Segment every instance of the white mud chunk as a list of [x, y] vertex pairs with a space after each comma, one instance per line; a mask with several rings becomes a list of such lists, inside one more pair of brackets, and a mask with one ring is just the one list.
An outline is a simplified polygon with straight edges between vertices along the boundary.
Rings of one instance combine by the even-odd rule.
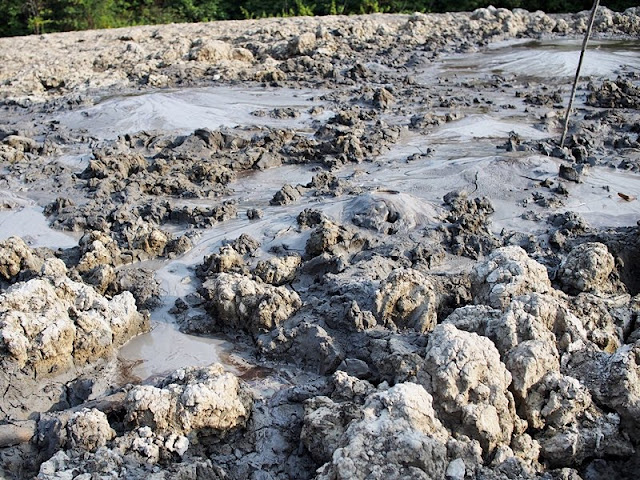
[[259, 261], [253, 273], [267, 283], [278, 286], [292, 282], [295, 278], [298, 269], [302, 262], [300, 255], [289, 255], [282, 257], [274, 257], [267, 260]]
[[253, 333], [257, 333], [271, 330], [280, 325], [302, 306], [302, 302], [298, 294], [282, 286], [278, 287], [255, 281], [250, 278], [234, 273], [220, 273], [207, 280], [203, 285], [201, 291], [207, 303], [207, 308], [216, 324], [224, 327], [241, 329]]
[[[533, 340], [555, 344], [557, 339], [554, 331], [563, 332], [563, 327], [569, 314], [566, 309], [562, 309], [559, 301], [554, 297], [547, 295], [531, 294], [514, 298], [505, 312], [482, 305], [467, 306], [456, 309], [443, 323], [455, 325], [458, 329], [476, 333], [489, 338], [494, 344], [503, 357], [522, 342]], [[578, 324], [578, 320], [572, 317], [573, 323]]]
[[92, 231], [87, 233], [80, 239], [79, 244], [82, 254], [81, 258], [76, 268], [80, 274], [88, 272], [102, 265], [117, 266], [121, 264], [121, 251], [116, 241], [108, 235], [102, 232], [96, 231]]
[[358, 243], [354, 236], [354, 232], [351, 228], [341, 225], [335, 223], [330, 220], [324, 219], [316, 229], [311, 234], [306, 244], [306, 253], [308, 257], [315, 257], [325, 252], [334, 255], [339, 255], [350, 251], [353, 247], [357, 248]]
[[183, 457], [190, 445], [188, 438], [183, 435], [178, 435], [174, 433], [169, 433], [165, 435], [155, 432], [149, 427], [141, 427], [131, 432], [128, 432], [114, 441], [114, 453], [122, 455], [128, 459], [133, 459], [140, 464], [148, 464], [152, 465], [169, 459], [173, 460]]
[[244, 62], [251, 62], [254, 60], [253, 55], [250, 51], [244, 48], [234, 48], [233, 45], [223, 41], [198, 38], [192, 42], [192, 47], [189, 53], [189, 60], [213, 64], [234, 60]]
[[[66, 412], [52, 414], [56, 420], [42, 426], [42, 433], [50, 436], [52, 441], [65, 448], [41, 465], [38, 478], [91, 478], [99, 474], [101, 478], [217, 478], [211, 463], [195, 461], [188, 454], [189, 448], [200, 434], [209, 439], [245, 425], [253, 408], [253, 400], [248, 387], [234, 375], [224, 371], [222, 365], [216, 364], [206, 368], [191, 368], [178, 370], [161, 381], [158, 386], [138, 385], [129, 391], [120, 406], [125, 412], [124, 432], [117, 436], [104, 413], [94, 409], [83, 409], [70, 415]], [[184, 466], [179, 462], [188, 458]], [[163, 466], [162, 470], [157, 468], [158, 463]]]
[[521, 247], [511, 246], [497, 249], [483, 262], [477, 264], [473, 269], [471, 274], [472, 286], [472, 292], [475, 303], [484, 304], [503, 310], [514, 296], [532, 292], [545, 293], [552, 291], [551, 285], [546, 268], [529, 257]]
[[108, 355], [131, 338], [149, 328], [149, 319], [138, 312], [132, 294], [126, 291], [109, 300], [99, 294], [91, 287], [63, 276], [38, 278], [13, 285], [0, 296], [0, 343], [2, 362], [5, 366], [31, 371], [41, 376], [63, 371], [75, 366], [80, 366]]
[[436, 298], [433, 287], [429, 279], [419, 272], [412, 269], [402, 269], [393, 271], [381, 285], [375, 296], [375, 314], [380, 324], [396, 329], [412, 328], [421, 333], [433, 330], [437, 321], [436, 310]]
[[86, 408], [73, 414], [70, 419], [67, 425], [67, 430], [68, 446], [72, 448], [80, 448], [87, 451], [94, 452], [99, 448], [104, 446], [117, 435], [111, 427], [105, 414], [99, 410]]
[[218, 273], [246, 273], [245, 260], [242, 254], [237, 251], [232, 245], [224, 245], [220, 247], [219, 252], [205, 257], [202, 265], [199, 269], [198, 274], [202, 277], [206, 277]]
[[[633, 317], [632, 299], [629, 294], [599, 296], [589, 293], [582, 293], [570, 299], [571, 312], [577, 316], [586, 333], [586, 337], [603, 351], [613, 353], [625, 343], [625, 329]], [[629, 312], [627, 317], [629, 321], [625, 319], [625, 312]]]
[[547, 426], [559, 429], [571, 424], [593, 405], [592, 398], [587, 388], [574, 378], [560, 374], [560, 372], [550, 372], [532, 389], [524, 404], [526, 417], [531, 427], [541, 429]]
[[512, 376], [500, 359], [499, 352], [490, 340], [472, 333], [462, 331], [449, 324], [437, 325], [430, 337], [426, 350], [424, 366], [425, 372], [420, 377], [421, 382], [434, 397], [436, 410], [446, 427], [455, 432], [465, 435], [480, 442], [486, 456], [489, 456], [497, 445], [503, 443], [509, 444], [513, 433], [519, 426], [512, 395], [508, 388], [512, 380]]
[[[211, 462], [195, 460], [188, 455], [188, 448], [201, 432], [209, 438], [213, 434], [223, 434], [229, 430], [245, 424], [252, 409], [252, 399], [247, 387], [232, 374], [224, 372], [221, 365], [214, 365], [208, 368], [178, 370], [161, 382], [158, 387], [138, 386], [130, 390], [124, 401], [126, 431], [118, 436], [109, 424], [105, 414], [94, 409], [83, 409], [67, 418], [63, 411], [58, 417], [58, 428], [51, 433], [66, 450], [61, 450], [40, 466], [38, 479], [59, 478], [92, 478], [98, 474], [101, 478], [219, 478]], [[181, 464], [181, 460], [189, 458], [188, 462]], [[157, 468], [157, 464], [163, 464], [162, 470]]]
[[593, 360], [589, 360], [581, 365], [577, 365], [578, 370], [574, 373], [583, 383], [587, 385], [592, 395], [599, 403], [618, 413], [622, 419], [625, 429], [634, 440], [638, 441], [640, 437], [640, 340], [633, 344], [625, 345], [612, 354], [601, 354]]
[[560, 368], [559, 355], [555, 346], [553, 343], [536, 340], [529, 340], [521, 343], [507, 354], [506, 366], [512, 376], [513, 381], [511, 389], [517, 399], [526, 399], [530, 389], [535, 385], [549, 372], [558, 372]]
[[310, 32], [306, 32], [299, 35], [290, 40], [288, 44], [289, 50], [291, 55], [307, 55], [312, 54], [316, 46], [316, 34]]
[[[633, 416], [627, 409], [634, 403], [628, 396], [633, 395], [636, 372], [624, 354], [608, 356], [591, 343], [581, 321], [571, 312], [566, 301], [549, 295], [531, 294], [514, 298], [505, 312], [484, 306], [469, 306], [458, 309], [445, 320], [443, 327], [452, 324], [487, 337], [495, 344], [511, 377], [509, 389], [513, 394], [520, 415], [527, 420], [528, 426], [538, 431], [534, 440], [538, 442], [541, 459], [557, 467], [578, 467], [588, 457], [599, 458], [609, 455], [629, 455], [633, 447], [621, 432], [621, 418]], [[601, 361], [588, 367], [594, 377], [591, 390], [600, 393], [615, 391], [612, 395], [601, 398], [599, 404], [617, 410], [614, 405], [622, 407], [618, 414], [605, 414], [593, 401], [589, 389], [578, 380], [561, 373], [561, 366], [571, 361], [571, 354], [577, 350], [594, 352]], [[462, 375], [452, 373], [451, 382], [466, 385], [470, 383], [463, 375], [472, 368], [461, 367]], [[495, 458], [512, 455], [502, 447], [509, 442], [504, 440], [496, 445]], [[517, 433], [518, 419], [514, 417], [516, 430], [511, 440], [512, 446], [518, 437]], [[535, 465], [538, 455], [528, 456], [527, 463]], [[633, 422], [626, 422], [626, 430], [633, 429]], [[432, 337], [429, 344], [438, 345], [439, 340]], [[624, 364], [625, 368], [610, 368], [615, 364]], [[437, 392], [443, 391], [443, 387], [437, 384]], [[614, 371], [615, 379], [606, 376]], [[466, 393], [457, 399], [471, 397]], [[472, 438], [479, 438], [471, 433], [466, 433]]]
[[508, 352], [524, 341], [535, 340], [549, 343], [561, 353], [570, 353], [586, 346], [590, 348], [596, 347], [607, 352], [613, 352], [623, 344], [623, 327], [620, 319], [616, 317], [616, 312], [622, 312], [629, 304], [630, 298], [627, 294], [609, 298], [597, 297], [591, 294], [581, 294], [574, 298], [565, 298], [560, 291], [553, 295], [533, 293], [519, 296], [512, 299], [505, 311], [481, 305], [466, 306], [457, 309], [443, 322], [453, 324], [460, 329], [477, 333], [491, 339], [505, 359]]
[[250, 414], [252, 402], [251, 395], [236, 376], [230, 373], [225, 373], [221, 365], [216, 364], [204, 369], [190, 368], [178, 370], [167, 378], [158, 386], [143, 385], [134, 387], [128, 394], [125, 401], [127, 413], [126, 420], [134, 425], [151, 427], [156, 433], [166, 433], [187, 434], [195, 430], [222, 431], [244, 425]]
[[[316, 479], [320, 480], [339, 479], [377, 479], [400, 478], [429, 479], [442, 477], [447, 465], [445, 442], [448, 434], [437, 418], [432, 404], [433, 400], [431, 396], [422, 386], [412, 383], [402, 383], [384, 392], [371, 394], [366, 400], [359, 418], [351, 422], [337, 442], [329, 436], [329, 444], [336, 443], [341, 446], [334, 451], [330, 461], [319, 469]], [[326, 415], [318, 415], [312, 410], [305, 419], [307, 426], [322, 420]]]
[[[41, 480], [62, 479], [87, 480], [94, 478], [107, 479], [145, 479], [162, 480], [211, 478], [216, 479], [221, 478], [220, 469], [215, 467], [210, 460], [192, 460], [183, 463], [179, 461], [189, 442], [185, 436], [170, 435], [166, 437], [153, 434], [149, 429], [142, 428], [138, 431], [127, 435], [127, 442], [112, 449], [105, 447], [100, 448], [94, 453], [77, 450], [58, 451], [52, 458], [42, 464], [36, 479]], [[158, 464], [163, 464], [161, 469]]]
[[614, 258], [609, 252], [606, 246], [601, 243], [593, 242], [582, 244], [574, 248], [562, 262], [559, 269], [558, 277], [564, 289], [569, 293], [589, 292], [593, 293], [606, 292], [610, 291], [612, 286], [609, 277], [613, 270], [615, 265]]
[[14, 281], [21, 272], [38, 272], [43, 264], [42, 260], [36, 256], [28, 245], [21, 239], [21, 238], [13, 236], [0, 243], [0, 280]]
[[[493, 342], [512, 377], [511, 390], [519, 401], [526, 399], [530, 389], [549, 373], [560, 371], [560, 358], [555, 331], [564, 339], [561, 333], [566, 332], [567, 317], [572, 319], [572, 325], [579, 324], [578, 320], [569, 314], [566, 309], [562, 309], [557, 299], [546, 295], [532, 294], [515, 298], [505, 312], [481, 305], [463, 307], [454, 311], [442, 324], [453, 324], [458, 329], [476, 333], [489, 338]], [[584, 339], [584, 332], [579, 338]]]
[[161, 256], [165, 253], [165, 248], [171, 239], [170, 235], [154, 227], [150, 224], [137, 219], [131, 220], [130, 224], [123, 229], [122, 235], [130, 251], [123, 251], [114, 238], [100, 231], [90, 231], [81, 238], [79, 244], [82, 254], [81, 258], [76, 268], [78, 272], [84, 275], [100, 267], [107, 266], [115, 267], [138, 260], [144, 260]]
[[123, 234], [127, 241], [130, 248], [142, 251], [137, 255], [142, 259], [147, 258], [151, 258], [163, 255], [167, 244], [171, 237], [166, 233], [151, 225], [150, 223], [138, 221], [134, 224], [124, 229]]

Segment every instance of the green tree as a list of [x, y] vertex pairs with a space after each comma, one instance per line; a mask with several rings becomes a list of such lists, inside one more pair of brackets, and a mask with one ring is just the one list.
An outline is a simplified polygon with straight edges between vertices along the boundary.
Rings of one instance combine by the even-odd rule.
[[28, 27], [28, 23], [29, 15], [24, 0], [0, 0], [0, 16], [3, 20], [0, 24], [0, 36], [4, 37], [9, 36], [25, 35], [31, 33]]
[[[196, 22], [226, 19], [259, 18], [269, 16], [348, 14], [383, 12], [436, 12], [469, 10], [490, 5], [509, 8], [522, 7], [531, 11], [542, 10], [549, 13], [587, 10], [591, 8], [592, 0], [508, 0], [314, 0], [277, 0], [54, 0], [0, 0], [0, 36], [8, 36], [59, 31], [117, 27], [130, 25], [178, 22]], [[603, 5], [618, 11], [635, 6], [638, 0], [601, 0]]]
[[111, 28], [126, 25], [126, 20], [119, 17], [119, 6], [115, 0], [42, 0], [46, 1], [49, 7], [46, 17], [48, 24], [52, 30], [59, 31], [64, 31], [94, 29]]
[[26, 0], [25, 5], [28, 15], [28, 19], [27, 24], [31, 32], [37, 34], [44, 33], [47, 25], [51, 23], [50, 19], [49, 19], [51, 12], [44, 0]]
[[169, 11], [173, 21], [184, 22], [197, 22], [210, 21], [225, 18], [219, 0], [176, 0], [168, 2], [165, 6]]

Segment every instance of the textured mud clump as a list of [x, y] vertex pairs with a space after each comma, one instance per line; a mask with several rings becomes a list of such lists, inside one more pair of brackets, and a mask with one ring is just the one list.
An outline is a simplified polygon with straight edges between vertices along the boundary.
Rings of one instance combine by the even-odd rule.
[[[559, 111], [569, 87], [528, 65], [531, 53], [565, 54], [585, 30], [589, 12], [561, 15], [489, 7], [466, 13], [308, 17], [140, 27], [1, 40], [0, 205], [0, 253], [0, 477], [15, 479], [316, 479], [559, 480], [636, 479], [640, 466], [640, 233], [637, 225], [638, 83], [633, 56], [613, 74], [594, 73], [581, 87], [565, 146], [558, 145]], [[640, 33], [639, 9], [615, 12], [600, 7], [593, 34], [604, 38], [597, 53], [612, 58], [611, 49], [636, 49], [603, 37], [635, 40]], [[233, 106], [219, 112], [219, 94], [232, 98]], [[505, 63], [490, 63], [505, 48]], [[129, 111], [119, 102], [141, 101]]]
[[2, 326], [3, 350], [9, 354], [7, 361], [18, 368], [32, 370], [39, 374], [54, 373], [68, 368], [75, 364], [81, 365], [108, 353], [148, 327], [146, 318], [137, 312], [133, 296], [127, 291], [107, 301], [89, 287], [66, 279], [42, 278], [14, 285], [2, 295]]
[[[48, 383], [58, 384], [62, 378], [67, 380], [97, 361], [113, 357], [119, 347], [135, 336], [149, 330], [149, 316], [138, 311], [133, 295], [128, 290], [107, 299], [89, 285], [70, 279], [65, 264], [55, 257], [40, 260], [41, 266], [36, 274], [32, 269], [33, 263], [24, 262], [18, 276], [34, 276], [28, 280], [16, 282], [0, 294], [0, 332], [3, 372], [1, 381], [6, 393], [5, 413], [19, 419], [28, 414], [31, 403], [50, 402], [50, 406], [59, 401], [57, 388], [44, 388], [44, 394], [30, 395], [29, 391], [35, 383], [45, 387]], [[15, 248], [5, 257], [5, 261], [16, 259], [15, 251], [26, 258], [38, 258], [35, 253], [21, 241], [13, 238], [4, 243]], [[13, 403], [9, 399], [24, 396], [22, 405]]]
[[493, 252], [485, 262], [478, 263], [472, 271], [472, 289], [477, 302], [496, 308], [503, 308], [508, 305], [514, 296], [532, 292], [545, 293], [550, 292], [551, 286], [546, 269], [541, 265], [529, 258], [526, 252], [521, 247], [505, 247]]
[[598, 87], [594, 87], [592, 92], [588, 97], [587, 101], [589, 105], [606, 108], [625, 108], [638, 109], [640, 106], [640, 88], [631, 81], [620, 78], [615, 81], [605, 81]]
[[614, 267], [614, 258], [608, 251], [606, 245], [595, 243], [584, 243], [573, 249], [560, 265], [559, 278], [564, 287], [574, 292], [606, 292], [612, 289], [610, 283], [609, 278], [613, 271]]
[[28, 276], [33, 276], [38, 274], [41, 270], [44, 262], [20, 237], [11, 237], [0, 244], [0, 274], [3, 281], [8, 282], [13, 282], [19, 279], [19, 275]]
[[201, 431], [208, 429], [216, 431], [224, 431], [245, 423], [249, 415], [251, 407], [251, 397], [235, 375], [223, 372], [222, 368], [218, 365], [204, 370], [180, 370], [165, 379], [157, 386], [136, 386], [128, 394], [125, 400], [127, 413], [126, 418], [133, 425], [151, 427], [158, 433], [168, 432], [178, 434], [187, 434], [193, 430]]
[[221, 273], [204, 283], [202, 287], [202, 294], [215, 322], [226, 327], [239, 328], [255, 333], [266, 330], [270, 330], [278, 326], [293, 314], [302, 305], [299, 296], [294, 292], [290, 291], [284, 287], [278, 287], [254, 281], [239, 275]]
[[403, 270], [395, 270], [382, 284], [376, 295], [376, 314], [381, 324], [394, 328], [412, 328], [421, 333], [432, 331], [436, 323], [435, 300], [435, 295], [428, 279], [417, 271]]
[[[403, 383], [381, 393], [372, 392], [366, 399], [363, 406], [364, 415], [360, 418], [352, 420], [341, 435], [331, 458], [318, 472], [317, 479], [327, 479], [346, 476], [359, 479], [372, 478], [381, 478], [389, 475], [393, 478], [442, 478], [447, 464], [445, 443], [446, 433], [436, 416], [432, 406], [432, 397], [421, 386], [410, 383]], [[305, 417], [306, 434], [314, 424], [322, 419], [319, 409], [311, 410]], [[326, 427], [331, 424], [325, 421], [323, 427], [317, 434], [323, 443], [335, 433]], [[342, 404], [333, 404], [336, 411]]]
[[68, 416], [62, 413], [41, 421], [40, 430], [54, 437], [59, 445], [66, 447], [40, 466], [38, 478], [63, 477], [67, 475], [88, 474], [108, 474], [119, 478], [124, 475], [134, 475], [142, 478], [160, 470], [157, 465], [165, 467], [162, 478], [199, 473], [209, 478], [216, 470], [210, 462], [200, 458], [192, 459], [187, 453], [192, 443], [198, 444], [199, 438], [219, 437], [244, 427], [252, 409], [252, 398], [247, 388], [235, 375], [223, 372], [222, 366], [216, 364], [207, 368], [178, 370], [155, 385], [135, 386], [111, 408], [124, 415], [124, 424], [117, 423], [118, 432], [111, 427], [109, 418], [101, 411], [94, 409], [82, 409]]

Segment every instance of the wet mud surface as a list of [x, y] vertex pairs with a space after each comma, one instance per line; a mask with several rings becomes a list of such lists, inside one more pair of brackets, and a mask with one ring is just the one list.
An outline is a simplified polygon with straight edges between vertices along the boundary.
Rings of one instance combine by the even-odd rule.
[[272, 19], [192, 25], [171, 25], [0, 39], [0, 278], [0, 475], [7, 478], [434, 479], [572, 479], [637, 478], [640, 435], [640, 232], [640, 56], [640, 11], [600, 11], [586, 56], [566, 145], [558, 144], [587, 14], [554, 15], [488, 8], [469, 13]]

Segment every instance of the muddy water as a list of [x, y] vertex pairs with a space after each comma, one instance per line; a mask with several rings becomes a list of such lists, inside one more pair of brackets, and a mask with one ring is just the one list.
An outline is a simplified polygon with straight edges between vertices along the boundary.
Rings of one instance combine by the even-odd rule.
[[[577, 39], [534, 41], [529, 40], [497, 42], [486, 49], [478, 52], [452, 57], [441, 62], [437, 69], [424, 72], [420, 78], [427, 80], [432, 79], [434, 75], [461, 75], [472, 74], [476, 76], [484, 74], [492, 74], [515, 75], [522, 78], [548, 79], [556, 77], [574, 77], [583, 40]], [[637, 42], [627, 41], [603, 41], [591, 40], [580, 73], [585, 77], [604, 77], [613, 78], [620, 73], [640, 70], [640, 46]]]
[[0, 209], [0, 242], [13, 235], [22, 237], [25, 242], [33, 247], [69, 248], [77, 245], [78, 238], [65, 232], [61, 232], [51, 228], [43, 214], [43, 209], [37, 205], [34, 201], [5, 190], [0, 190], [0, 198], [5, 205], [4, 209]]
[[[495, 149], [515, 131], [524, 141], [559, 137], [559, 132], [540, 125], [539, 114], [528, 113], [525, 105], [510, 93], [496, 89], [483, 92], [494, 104], [512, 104], [513, 108], [484, 113], [477, 111], [467, 112], [463, 118], [434, 129], [429, 134], [417, 134], [405, 129], [398, 143], [388, 152], [370, 162], [349, 166], [337, 172], [338, 176], [380, 198], [401, 204], [414, 218], [412, 228], [418, 229], [434, 223], [444, 195], [453, 190], [490, 198], [495, 208], [492, 227], [497, 234], [504, 229], [537, 234], [545, 226], [522, 218], [525, 213], [548, 213], [548, 209], [531, 202], [531, 194], [539, 181], [557, 177], [559, 160], [528, 152], [507, 152]], [[168, 311], [175, 299], [194, 291], [194, 267], [207, 255], [213, 253], [223, 242], [247, 233], [262, 243], [262, 256], [275, 244], [302, 252], [309, 233], [296, 230], [296, 217], [302, 209], [312, 207], [339, 221], [349, 222], [359, 199], [352, 197], [307, 197], [289, 206], [270, 207], [269, 201], [284, 184], [307, 184], [314, 173], [309, 166], [286, 166], [240, 175], [232, 185], [239, 212], [236, 218], [201, 232], [194, 249], [179, 259], [153, 265], [165, 293], [165, 305], [152, 314], [153, 332], [134, 339], [121, 350], [121, 358], [134, 365], [132, 373], [142, 379], [159, 375], [178, 367], [207, 364], [224, 359], [233, 346], [221, 339], [203, 338], [181, 334]], [[313, 119], [332, 114], [328, 110], [314, 118], [309, 112], [311, 107], [323, 105], [310, 90], [254, 90], [223, 87], [212, 87], [108, 98], [92, 107], [63, 115], [59, 121], [74, 129], [83, 128], [92, 136], [106, 139], [143, 130], [158, 130], [185, 133], [204, 127], [214, 129], [223, 126], [274, 125], [310, 132]], [[469, 79], [507, 73], [525, 84], [528, 78], [565, 77], [568, 90], [580, 46], [580, 41], [532, 42], [499, 43], [482, 52], [449, 58], [431, 65], [417, 76], [425, 84], [441, 78]], [[640, 196], [640, 176], [597, 166], [585, 178], [584, 183], [567, 185], [569, 196], [557, 211], [576, 211], [594, 226], [634, 225], [640, 216], [640, 201], [623, 201], [618, 192]], [[584, 75], [615, 77], [617, 72], [640, 68], [638, 45], [612, 42], [595, 42], [585, 58]], [[295, 118], [275, 119], [268, 115], [254, 115], [274, 108], [291, 108], [300, 114]], [[249, 220], [244, 213], [249, 207], [264, 211], [263, 219]], [[432, 154], [410, 161], [411, 154], [426, 152], [431, 148]], [[67, 157], [64, 162], [81, 164], [85, 157]]]
[[[471, 115], [437, 129], [425, 138], [414, 138], [399, 150], [424, 149], [435, 144], [436, 156], [433, 163], [412, 171], [409, 175], [425, 175], [446, 180], [441, 182], [428, 180], [429, 186], [439, 191], [447, 187], [469, 189], [469, 181], [473, 174], [475, 193], [489, 196], [497, 210], [493, 217], [494, 229], [515, 228], [526, 231], [537, 226], [533, 222], [522, 221], [520, 217], [524, 210], [542, 211], [534, 205], [523, 202], [535, 179], [542, 180], [556, 176], [560, 162], [555, 159], [522, 152], [496, 154], [496, 146], [512, 132], [526, 141], [560, 137], [560, 130], [546, 127], [540, 113], [523, 103], [509, 88], [515, 86], [517, 90], [526, 92], [528, 82], [536, 81], [548, 86], [549, 93], [559, 90], [566, 106], [583, 39], [549, 40], [512, 40], [496, 43], [478, 52], [452, 56], [424, 69], [418, 77], [424, 83], [445, 79], [461, 81], [494, 78], [493, 94], [489, 89], [481, 91], [494, 103], [506, 107], [501, 116], [495, 112]], [[640, 202], [626, 201], [618, 193], [640, 197], [640, 175], [597, 166], [578, 184], [567, 182], [569, 196], [557, 212], [572, 211], [580, 214], [595, 227], [635, 225], [640, 216]], [[640, 71], [640, 45], [637, 41], [591, 40], [583, 61], [580, 86], [588, 80], [614, 79], [620, 74]], [[547, 111], [551, 118], [563, 116], [565, 111], [550, 106]], [[584, 99], [584, 92], [579, 89], [575, 107], [579, 108]], [[505, 75], [505, 80], [495, 75]]]
[[177, 298], [191, 293], [193, 289], [190, 284], [190, 272], [184, 263], [177, 261], [164, 266], [160, 266], [156, 271], [156, 276], [161, 283], [164, 305], [152, 313], [152, 332], [136, 337], [126, 344], [121, 350], [119, 356], [129, 367], [129, 373], [133, 376], [145, 380], [161, 376], [178, 368], [193, 366], [203, 366], [222, 361], [221, 353], [230, 351], [231, 345], [220, 339], [194, 336], [182, 333], [178, 330], [173, 318], [168, 311]]
[[[270, 125], [305, 130], [312, 119], [309, 109], [315, 106], [321, 106], [321, 102], [313, 101], [318, 92], [307, 90], [282, 89], [276, 90], [251, 90], [227, 87], [210, 87], [208, 88], [192, 88], [173, 91], [160, 91], [156, 93], [107, 98], [88, 108], [75, 110], [62, 115], [59, 120], [63, 124], [72, 129], [84, 129], [92, 136], [102, 139], [113, 139], [120, 135], [142, 131], [157, 131], [174, 132], [182, 134], [190, 133], [199, 128], [217, 129], [223, 127], [234, 127], [240, 125]], [[274, 108], [294, 110], [295, 118], [283, 118], [273, 119], [269, 114]], [[315, 118], [321, 119], [330, 114], [326, 112]]]

